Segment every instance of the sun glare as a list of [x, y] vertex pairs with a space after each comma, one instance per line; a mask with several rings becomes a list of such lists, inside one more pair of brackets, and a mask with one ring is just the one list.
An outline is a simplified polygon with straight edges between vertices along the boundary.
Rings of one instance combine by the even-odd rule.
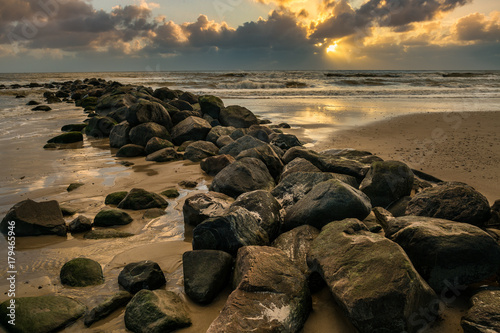
[[332, 53], [336, 52], [338, 46], [336, 41], [334, 44], [328, 46], [326, 50], [327, 53]]

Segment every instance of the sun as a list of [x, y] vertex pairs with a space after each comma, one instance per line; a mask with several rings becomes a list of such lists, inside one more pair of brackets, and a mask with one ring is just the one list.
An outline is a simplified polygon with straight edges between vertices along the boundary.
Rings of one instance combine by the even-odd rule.
[[338, 47], [337, 42], [334, 42], [334, 44], [329, 45], [326, 50], [327, 53], [332, 53], [336, 52], [336, 51]]

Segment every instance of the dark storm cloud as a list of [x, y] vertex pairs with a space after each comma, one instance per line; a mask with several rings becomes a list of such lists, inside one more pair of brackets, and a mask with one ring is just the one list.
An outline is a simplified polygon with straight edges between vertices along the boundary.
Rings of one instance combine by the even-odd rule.
[[457, 23], [455, 27], [457, 38], [462, 41], [500, 41], [500, 14], [490, 19], [484, 15], [479, 13], [475, 13], [460, 19]]

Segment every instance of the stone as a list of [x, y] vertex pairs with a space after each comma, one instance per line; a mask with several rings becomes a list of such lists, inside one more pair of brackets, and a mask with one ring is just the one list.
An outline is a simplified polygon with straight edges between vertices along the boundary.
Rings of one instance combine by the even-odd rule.
[[482, 290], [475, 294], [471, 299], [472, 306], [461, 320], [461, 325], [463, 329], [464, 333], [487, 333], [500, 332], [500, 290], [496, 289], [497, 290]]
[[129, 214], [124, 211], [117, 209], [104, 209], [97, 214], [94, 219], [94, 226], [99, 227], [105, 227], [117, 225], [127, 225], [133, 221]]
[[312, 308], [310, 295], [305, 277], [302, 273], [281, 250], [270, 247], [247, 246], [239, 250], [235, 270], [235, 281], [236, 289], [231, 294], [219, 315], [210, 326], [207, 333], [257, 332], [300, 332]]
[[130, 136], [129, 138], [129, 133], [131, 128], [129, 123], [125, 121], [123, 121], [113, 127], [110, 133], [109, 137], [110, 143], [110, 147], [115, 148], [120, 148], [125, 145], [131, 143]]
[[119, 231], [114, 229], [95, 229], [86, 233], [83, 238], [86, 239], [101, 239], [122, 238], [127, 238], [133, 236], [134, 236], [134, 234], [126, 232]]
[[146, 122], [148, 123], [143, 123], [132, 128], [129, 133], [130, 141], [134, 144], [141, 145], [139, 146], [145, 147], [150, 139], [157, 137], [163, 139], [170, 140], [171, 138], [169, 133], [166, 128], [156, 123], [152, 122]]
[[283, 226], [283, 230], [290, 230], [301, 225], [308, 224], [320, 229], [327, 224], [331, 222], [345, 219], [350, 217], [362, 220], [370, 214], [372, 208], [368, 197], [362, 192], [336, 179], [332, 179], [320, 183], [316, 185], [302, 198], [287, 210]]
[[408, 204], [411, 200], [411, 196], [405, 196], [396, 201], [387, 207], [387, 210], [390, 211], [393, 216], [397, 217], [406, 215], [406, 209], [408, 205]]
[[192, 111], [184, 111], [176, 112], [174, 116], [173, 114], [172, 121], [175, 126], [176, 125], [189, 117], [193, 116], [198, 118], [202, 118], [201, 113], [198, 111], [190, 110]]
[[236, 128], [247, 128], [253, 125], [258, 125], [259, 123], [257, 118], [251, 111], [244, 107], [235, 105], [231, 105], [220, 110], [219, 119], [220, 123], [224, 126], [232, 126]]
[[411, 216], [403, 216], [390, 221], [386, 230], [386, 237], [399, 244], [407, 253], [416, 269], [435, 291], [439, 292], [448, 287], [450, 283], [459, 286], [480, 282], [487, 278], [496, 274], [500, 265], [500, 246], [489, 234], [478, 227], [469, 224], [434, 218]]
[[205, 120], [198, 117], [190, 116], [176, 125], [172, 130], [172, 140], [175, 145], [180, 145], [184, 142], [190, 140], [204, 140], [211, 129], [211, 125]]
[[41, 103], [37, 101], [31, 100], [25, 105], [32, 106], [40, 105]]
[[85, 128], [85, 133], [89, 136], [100, 138], [107, 138], [110, 134], [113, 127], [117, 124], [115, 120], [111, 118], [107, 117], [96, 116], [89, 119], [88, 125]]
[[188, 251], [183, 254], [183, 267], [184, 289], [186, 294], [189, 298], [197, 303], [204, 304], [210, 304], [220, 292], [229, 284], [233, 263], [233, 258], [227, 252], [212, 250], [199, 250], [197, 251]]
[[411, 215], [432, 217], [467, 223], [479, 226], [482, 226], [489, 218], [491, 213], [488, 201], [483, 195], [470, 186], [459, 182], [446, 182], [420, 192], [411, 199], [406, 209], [406, 215]]
[[54, 143], [48, 143], [44, 145], [43, 148], [44, 149], [57, 149], [58, 147], [58, 145]]
[[152, 137], [147, 143], [145, 147], [146, 154], [149, 155], [162, 149], [167, 148], [173, 148], [174, 146], [172, 142], [168, 140], [157, 137]]
[[90, 108], [95, 108], [98, 103], [98, 99], [99, 98], [90, 96], [83, 98], [78, 105], [85, 109]]
[[67, 188], [67, 192], [71, 192], [79, 188], [80, 187], [86, 185], [82, 183], [71, 183]]
[[216, 142], [216, 145], [220, 148], [221, 148], [230, 144], [234, 142], [236, 140], [233, 140], [230, 136], [226, 135], [219, 137]]
[[10, 300], [4, 301], [0, 306], [0, 323], [5, 327], [15, 327], [14, 332], [26, 332], [48, 333], [60, 330], [70, 325], [84, 314], [86, 309], [85, 305], [68, 297], [46, 295], [35, 297], [22, 297], [14, 298], [15, 302], [15, 326], [11, 326], [8, 322], [10, 319], [8, 315], [10, 312]]
[[128, 192], [126, 191], [117, 191], [119, 192], [114, 192], [107, 195], [105, 199], [105, 204], [108, 205], [117, 205], [127, 196]]
[[145, 189], [133, 188], [127, 195], [123, 200], [119, 203], [118, 208], [123, 209], [128, 209], [137, 210], [153, 208], [164, 208], [168, 207], [168, 202], [158, 194], [144, 190]]
[[272, 137], [271, 144], [276, 146], [283, 150], [284, 151], [286, 151], [291, 148], [297, 146], [302, 146], [302, 144], [296, 136], [292, 134], [277, 134]]
[[198, 96], [190, 92], [184, 92], [179, 96], [179, 100], [185, 101], [191, 104], [195, 104], [198, 103]]
[[147, 260], [138, 262], [127, 264], [120, 273], [118, 277], [118, 284], [133, 295], [143, 289], [154, 290], [159, 288], [166, 284], [166, 280], [163, 272], [160, 267], [156, 262]]
[[76, 258], [69, 261], [64, 264], [60, 271], [60, 279], [62, 284], [67, 286], [74, 287], [82, 287], [98, 285], [104, 283], [104, 278], [101, 266], [99, 263], [91, 259], [85, 258]]
[[217, 155], [220, 149], [214, 144], [210, 142], [204, 141], [197, 141], [187, 146], [184, 155], [184, 159], [189, 160], [193, 162], [199, 162], [205, 158]]
[[284, 166], [280, 179], [284, 179], [287, 175], [297, 172], [322, 172], [322, 171], [307, 160], [302, 158], [296, 158], [294, 159]]
[[82, 132], [87, 125], [86, 123], [79, 123], [77, 124], [72, 124], [64, 125], [61, 129], [61, 131], [66, 132]]
[[405, 164], [398, 161], [379, 161], [373, 163], [365, 177], [361, 183], [359, 189], [363, 192], [370, 198], [373, 207], [379, 206], [386, 208], [392, 203], [405, 196], [409, 196], [411, 193], [414, 181], [414, 175], [410, 168]]
[[[350, 218], [340, 221], [333, 222], [326, 225], [312, 243], [307, 259], [308, 265], [312, 271], [318, 272], [323, 278], [335, 299], [355, 327], [361, 332], [379, 333], [386, 332], [417, 332], [421, 327], [421, 320], [426, 325], [430, 319], [436, 319], [439, 302], [435, 293], [419, 275], [401, 247], [381, 235], [370, 232], [366, 226], [358, 220]], [[423, 316], [419, 314], [422, 309], [428, 310], [429, 318], [419, 319]]]
[[265, 164], [261, 161], [257, 159], [248, 157], [239, 160], [229, 165], [217, 174], [214, 178], [210, 187], [210, 191], [220, 192], [235, 198], [241, 194], [255, 190], [270, 190], [276, 185]]
[[90, 310], [84, 317], [84, 323], [86, 327], [90, 327], [94, 323], [107, 317], [112, 313], [122, 307], [126, 306], [131, 299], [132, 299], [132, 295], [128, 292], [124, 291], [120, 291], [113, 295], [102, 302], [95, 307]]
[[195, 188], [198, 186], [198, 182], [189, 180], [183, 180], [178, 183], [178, 185], [184, 188], [194, 189]]
[[269, 172], [274, 179], [279, 179], [284, 166], [280, 158], [271, 147], [271, 146], [266, 144], [255, 148], [251, 148], [243, 151], [238, 154], [236, 158], [238, 160], [243, 158], [248, 157], [256, 158], [262, 161], [267, 167]]
[[236, 128], [234, 127], [216, 126], [211, 128], [210, 132], [207, 134], [206, 141], [212, 142], [212, 143], [216, 144], [218, 139], [223, 136], [228, 136], [236, 130]]
[[223, 101], [219, 98], [215, 96], [211, 95], [203, 95], [198, 98], [202, 113], [210, 115], [213, 119], [218, 119], [221, 111], [224, 107], [224, 105]]
[[67, 231], [65, 222], [61, 210], [57, 201], [48, 201], [38, 203], [28, 199], [14, 205], [7, 213], [0, 224], [2, 234], [8, 234], [9, 230], [15, 230], [15, 236], [20, 237], [27, 236], [50, 235], [66, 236]]
[[159, 88], [154, 91], [153, 96], [163, 101], [168, 102], [178, 97], [178, 93], [166, 87], [161, 87], [163, 88]]
[[200, 166], [202, 170], [206, 173], [211, 176], [215, 176], [223, 169], [230, 164], [235, 162], [235, 158], [230, 155], [219, 155], [215, 156], [212, 156], [205, 159], [200, 162]]
[[63, 144], [67, 144], [81, 142], [83, 141], [83, 136], [81, 132], [68, 132], [59, 135], [47, 141], [47, 143]]
[[79, 216], [69, 223], [68, 230], [73, 234], [80, 233], [88, 231], [92, 229], [92, 221], [86, 217], [82, 215], [79, 215]]
[[116, 157], [131, 157], [146, 156], [146, 152], [143, 146], [135, 144], [126, 144], [119, 149], [116, 154]]
[[210, 218], [222, 216], [234, 200], [230, 197], [224, 194], [216, 192], [207, 192], [205, 193], [199, 193], [191, 196], [186, 199], [183, 206], [183, 210], [184, 222], [189, 225], [194, 226], [198, 225], [207, 219]]
[[139, 99], [138, 101], [129, 108], [126, 113], [126, 119], [131, 126], [136, 126], [145, 123], [155, 123], [164, 127], [167, 131], [171, 130], [173, 126], [171, 118], [167, 110], [164, 106], [159, 103], [154, 102], [143, 99]]
[[31, 109], [33, 111], [42, 111], [47, 112], [52, 110], [52, 108], [46, 105], [39, 105]]
[[166, 190], [160, 193], [164, 196], [171, 199], [179, 197], [180, 195], [179, 191], [175, 188], [171, 188]]
[[165, 148], [157, 151], [151, 154], [147, 155], [146, 160], [147, 161], [164, 162], [168, 162], [180, 160], [182, 159], [182, 155], [178, 153], [177, 152], [174, 148]]

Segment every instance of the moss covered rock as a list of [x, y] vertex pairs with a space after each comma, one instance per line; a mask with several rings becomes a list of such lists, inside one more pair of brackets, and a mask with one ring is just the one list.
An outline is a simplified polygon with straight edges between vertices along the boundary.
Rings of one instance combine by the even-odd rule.
[[107, 195], [105, 199], [105, 204], [108, 205], [117, 205], [127, 196], [128, 192], [126, 191], [120, 191], [118, 192], [114, 192], [110, 194]]
[[88, 125], [85, 123], [80, 123], [78, 124], [72, 124], [64, 125], [61, 129], [61, 131], [66, 132], [80, 132]]
[[94, 225], [97, 227], [104, 227], [116, 225], [125, 225], [131, 223], [133, 219], [131, 218], [129, 214], [121, 210], [117, 209], [108, 209], [100, 211], [95, 217], [94, 220]]
[[177, 189], [175, 188], [171, 188], [164, 191], [160, 194], [168, 198], [176, 198], [180, 195]]
[[47, 143], [66, 144], [79, 142], [83, 141], [83, 136], [81, 132], [68, 132], [57, 136], [47, 141]]
[[143, 189], [133, 188], [127, 195], [120, 203], [117, 208], [126, 209], [139, 210], [143, 209], [156, 208], [164, 208], [168, 207], [168, 202], [163, 198], [159, 195], [155, 193], [149, 192]]
[[60, 274], [61, 283], [68, 286], [75, 287], [83, 287], [102, 284], [104, 280], [102, 269], [100, 264], [93, 260], [86, 258], [76, 258], [65, 263], [61, 269]]

